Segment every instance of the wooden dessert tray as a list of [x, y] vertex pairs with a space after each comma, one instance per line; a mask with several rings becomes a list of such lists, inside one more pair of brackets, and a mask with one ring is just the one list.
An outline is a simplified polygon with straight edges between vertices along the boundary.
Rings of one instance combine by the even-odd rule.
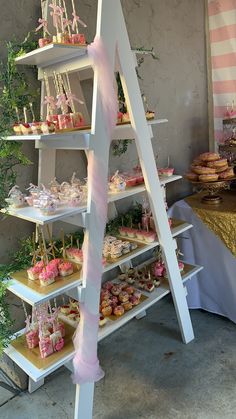
[[65, 344], [62, 350], [58, 352], [54, 352], [53, 354], [46, 358], [41, 358], [40, 354], [39, 347], [33, 348], [34, 349], [29, 349], [26, 343], [26, 339], [24, 334], [11, 341], [11, 345], [23, 356], [34, 365], [37, 369], [45, 369], [52, 365], [61, 359], [68, 355], [72, 353], [74, 348], [73, 341], [72, 339], [75, 332], [75, 329], [69, 325], [65, 323], [65, 335], [64, 340]]
[[40, 294], [46, 295], [57, 290], [61, 288], [65, 285], [67, 285], [76, 281], [81, 278], [81, 270], [82, 266], [79, 264], [73, 263], [74, 273], [66, 277], [60, 277], [60, 276], [56, 278], [55, 282], [45, 287], [40, 285], [40, 281], [38, 280], [33, 281], [28, 279], [27, 270], [24, 270], [17, 272], [11, 274], [11, 277], [15, 280], [19, 282], [29, 288]]

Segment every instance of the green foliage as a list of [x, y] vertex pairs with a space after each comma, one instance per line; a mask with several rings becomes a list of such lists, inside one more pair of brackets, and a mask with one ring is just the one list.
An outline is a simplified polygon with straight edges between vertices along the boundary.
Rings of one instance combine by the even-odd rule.
[[8, 142], [3, 139], [12, 132], [11, 128], [16, 119], [15, 107], [21, 110], [28, 105], [30, 101], [34, 101], [38, 96], [38, 92], [34, 90], [30, 91], [29, 87], [30, 83], [26, 74], [18, 69], [15, 62], [15, 58], [36, 48], [36, 42], [30, 32], [21, 44], [20, 44], [15, 41], [6, 42], [7, 55], [6, 59], [0, 63], [0, 87], [1, 91], [0, 98], [0, 205], [1, 207], [5, 206], [5, 199], [9, 190], [16, 183], [16, 173], [15, 169], [17, 165], [26, 165], [30, 164], [29, 159], [25, 156], [21, 150], [21, 143], [17, 142]]
[[119, 215], [114, 219], [107, 223], [106, 229], [106, 233], [112, 235], [117, 235], [119, 231], [119, 227], [124, 226], [130, 227], [132, 222], [133, 225], [139, 226], [137, 225], [142, 222], [142, 205], [137, 202], [136, 203], [132, 205], [128, 211], [124, 214]]

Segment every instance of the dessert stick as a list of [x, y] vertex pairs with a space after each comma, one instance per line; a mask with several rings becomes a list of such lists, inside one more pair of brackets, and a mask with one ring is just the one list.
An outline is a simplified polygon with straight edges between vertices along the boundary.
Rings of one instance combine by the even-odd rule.
[[[49, 82], [46, 72], [44, 72], [44, 78], [46, 93], [46, 95], [49, 99], [50, 95], [50, 89]], [[52, 111], [49, 103], [47, 101], [47, 115], [52, 114]]]
[[71, 242], [71, 249], [73, 246], [73, 235], [70, 236]]
[[34, 231], [32, 237], [33, 251], [33, 256], [32, 263], [33, 261], [33, 266], [35, 266], [36, 262], [36, 258], [35, 243], [35, 233]]
[[55, 297], [54, 300], [54, 306], [57, 310], [57, 301]]
[[66, 257], [65, 244], [65, 240], [64, 233], [63, 229], [61, 229], [61, 233], [62, 247], [62, 254], [64, 260]]
[[48, 225], [47, 223], [46, 229], [47, 227], [47, 232], [51, 248], [53, 259], [55, 259], [56, 258], [54, 245], [52, 236]]
[[29, 102], [30, 111], [31, 111], [33, 119], [33, 122], [37, 121], [36, 120], [33, 108], [33, 106], [32, 102]]
[[48, 258], [48, 254], [47, 250], [46, 243], [43, 231], [42, 229], [41, 232], [42, 239], [44, 254], [45, 254], [46, 264], [50, 263], [49, 262]]
[[63, 82], [62, 75], [59, 73], [57, 76], [59, 88], [59, 93], [61, 97], [62, 100], [61, 101], [62, 112], [63, 114], [67, 114], [68, 112], [68, 107], [66, 102], [65, 93], [65, 87]]
[[65, 0], [62, 0], [64, 11], [65, 14], [66, 24], [65, 26], [67, 26], [69, 35], [71, 38], [72, 33], [71, 32], [71, 28], [70, 26], [71, 22], [68, 18], [68, 14], [66, 6]]
[[16, 114], [18, 123], [20, 123], [20, 119], [18, 107], [16, 105], [15, 110]]
[[48, 307], [50, 315], [52, 316], [53, 312], [52, 314], [52, 308], [50, 300], [48, 300]]
[[21, 298], [21, 302], [23, 307], [24, 314], [26, 319], [28, 318], [28, 315], [25, 303]]
[[24, 119], [26, 125], [28, 123], [27, 110], [27, 109], [24, 105], [23, 109], [24, 115]]
[[76, 241], [78, 249], [80, 250], [80, 246], [79, 239], [76, 240]]

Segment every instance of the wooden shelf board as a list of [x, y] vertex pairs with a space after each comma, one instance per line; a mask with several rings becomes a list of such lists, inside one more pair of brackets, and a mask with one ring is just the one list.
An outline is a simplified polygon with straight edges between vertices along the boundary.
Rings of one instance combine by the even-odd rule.
[[[92, 148], [92, 142], [90, 138], [91, 134], [91, 129], [80, 129], [80, 130], [68, 132], [61, 133], [45, 134], [33, 135], [35, 134], [27, 135], [23, 135], [17, 136], [15, 135], [6, 137], [6, 140], [13, 141], [37, 141], [37, 148], [45, 148], [68, 149], [87, 149]], [[115, 139], [134, 139], [134, 133], [131, 124], [121, 124], [116, 126], [112, 138]], [[149, 127], [163, 123], [168, 122], [168, 119], [155, 119], [147, 121]]]
[[26, 54], [16, 58], [16, 64], [25, 65], [34, 65], [40, 67], [46, 67], [57, 63], [66, 61], [74, 58], [78, 58], [87, 55], [87, 46], [77, 46], [65, 44], [49, 44], [44, 47], [36, 49]]
[[[148, 298], [139, 305], [116, 321], [109, 321], [104, 327], [99, 329], [99, 335], [98, 340], [100, 341], [108, 336], [117, 330], [139, 314], [149, 308], [170, 293], [167, 279], [158, 289], [157, 287], [153, 293], [147, 293], [142, 291]], [[36, 382], [39, 381], [47, 376], [63, 365], [72, 360], [74, 354], [74, 350], [61, 357], [47, 367], [42, 369], [37, 368], [31, 361], [23, 356], [11, 343], [5, 350], [5, 353], [28, 375]], [[188, 268], [187, 273], [182, 275], [182, 278], [184, 283], [199, 272], [201, 271], [202, 267], [195, 265], [186, 265]], [[25, 332], [22, 330], [15, 335], [20, 336]]]
[[[43, 295], [28, 287], [24, 284], [17, 281], [11, 278], [8, 288], [11, 292], [31, 305], [35, 305], [40, 304], [59, 295], [67, 292], [80, 286], [82, 282], [81, 278], [80, 280], [70, 283], [65, 283], [62, 287]], [[123, 257], [116, 260], [115, 262], [111, 263], [104, 268], [104, 272], [108, 272], [118, 266], [122, 263], [125, 263], [130, 260], [148, 251], [153, 249], [159, 245], [158, 241], [155, 242], [148, 245], [140, 243], [144, 245], [136, 249], [132, 252]], [[175, 237], [180, 234], [189, 229], [192, 228], [192, 225], [179, 220], [175, 220], [171, 229], [173, 237]]]

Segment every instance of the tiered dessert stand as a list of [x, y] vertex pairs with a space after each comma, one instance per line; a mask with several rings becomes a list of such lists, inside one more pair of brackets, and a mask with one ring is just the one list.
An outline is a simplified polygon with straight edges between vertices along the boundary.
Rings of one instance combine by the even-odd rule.
[[[98, 0], [97, 35], [101, 37], [107, 49], [112, 68], [120, 74], [131, 120], [130, 124], [116, 127], [113, 133], [112, 139], [134, 139], [136, 144], [146, 186], [134, 187], [122, 192], [108, 195], [109, 203], [140, 193], [147, 193], [153, 215], [159, 240], [143, 246], [124, 258], [105, 267], [104, 271], [110, 271], [117, 266], [121, 267], [132, 259], [160, 245], [167, 270], [169, 280], [154, 291], [138, 306], [114, 322], [108, 324], [100, 330], [97, 338], [98, 342], [119, 328], [133, 318], [145, 315], [145, 310], [170, 293], [172, 294], [183, 342], [187, 343], [194, 339], [192, 326], [186, 299], [186, 290], [184, 283], [202, 269], [198, 266], [188, 266], [188, 271], [181, 276], [178, 265], [176, 254], [177, 247], [175, 237], [193, 226], [184, 222], [180, 222], [170, 230], [164, 201], [162, 188], [169, 182], [179, 180], [181, 176], [171, 176], [159, 180], [151, 142], [153, 135], [152, 126], [168, 121], [164, 119], [147, 122], [141, 96], [135, 69], [135, 61], [130, 46], [120, 1], [116, 0]], [[101, 188], [107, 188], [109, 152], [109, 140], [105, 125], [105, 120], [101, 104], [101, 98], [98, 89], [98, 75], [95, 68], [94, 79], [91, 129], [74, 131], [61, 134], [13, 136], [7, 139], [17, 141], [35, 141], [35, 146], [39, 151], [39, 167], [38, 182], [46, 184], [55, 176], [56, 150], [61, 149], [84, 150], [88, 157], [94, 152], [94, 159], [103, 161], [103, 169], [98, 180]], [[50, 80], [54, 71], [60, 72], [67, 71], [73, 74], [75, 78], [74, 89], [81, 89], [78, 74], [82, 74], [83, 78], [91, 75], [92, 64], [87, 53], [86, 47], [52, 44], [31, 52], [16, 59], [18, 65], [37, 65], [39, 78], [42, 82], [42, 93], [44, 97], [44, 72]], [[43, 226], [59, 220], [86, 229], [86, 235], [96, 248], [101, 259], [104, 234], [104, 226], [99, 224], [95, 191], [88, 178], [88, 199], [87, 206], [65, 210], [52, 216], [41, 216], [31, 207], [9, 211], [11, 215]], [[85, 303], [91, 313], [98, 314], [100, 293], [92, 285], [88, 286], [86, 277], [81, 278], [78, 273], [78, 278], [56, 290], [45, 294], [41, 294], [22, 284], [13, 278], [9, 286], [9, 290], [32, 306], [40, 304], [59, 295], [66, 293]], [[24, 370], [29, 377], [29, 391], [32, 392], [42, 385], [45, 377], [63, 365], [71, 369], [71, 361], [74, 355], [73, 348], [66, 354], [62, 351], [55, 362], [44, 368], [39, 369], [30, 360], [23, 356], [10, 344], [5, 353]], [[94, 383], [87, 383], [77, 387], [76, 395], [75, 418], [92, 419]], [[85, 255], [84, 265], [90, 264]], [[86, 322], [80, 326], [87, 328]], [[16, 335], [23, 334], [23, 330]]]

